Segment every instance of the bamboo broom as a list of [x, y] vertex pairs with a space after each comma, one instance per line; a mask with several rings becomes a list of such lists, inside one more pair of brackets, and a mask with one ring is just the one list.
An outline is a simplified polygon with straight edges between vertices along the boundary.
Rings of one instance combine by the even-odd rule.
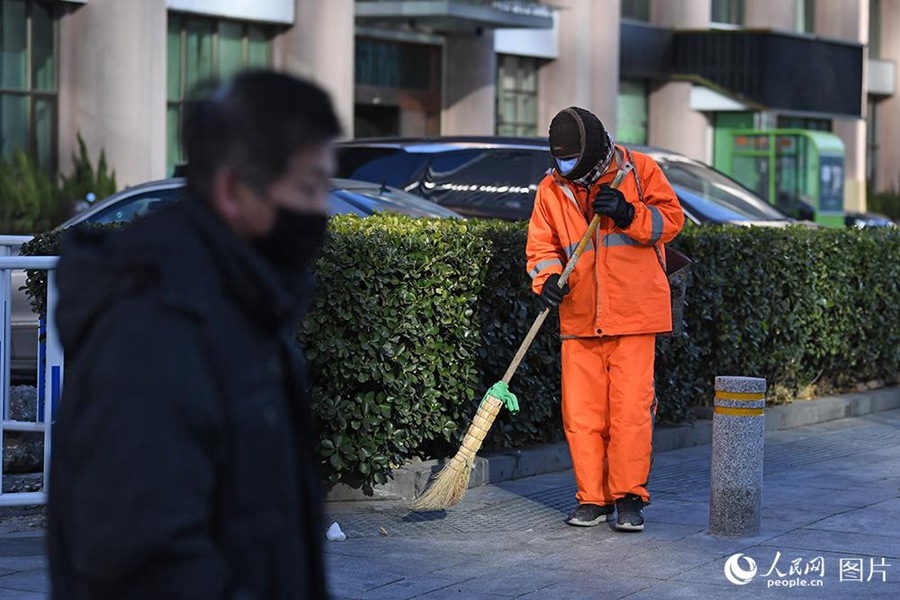
[[[413, 511], [430, 511], [443, 510], [457, 504], [463, 497], [467, 489], [475, 457], [502, 406], [506, 403], [513, 412], [518, 410], [516, 399], [508, 390], [508, 385], [549, 313], [550, 308], [544, 308], [535, 320], [514, 357], [501, 381], [493, 385], [485, 395], [468, 429], [461, 446], [456, 454], [438, 473], [422, 494], [410, 504]], [[580, 257], [593, 237], [600, 222], [600, 215], [596, 214], [590, 222], [587, 230], [566, 265], [558, 281], [559, 288], [563, 288]], [[617, 189], [633, 166], [627, 163], [621, 166], [610, 186]]]

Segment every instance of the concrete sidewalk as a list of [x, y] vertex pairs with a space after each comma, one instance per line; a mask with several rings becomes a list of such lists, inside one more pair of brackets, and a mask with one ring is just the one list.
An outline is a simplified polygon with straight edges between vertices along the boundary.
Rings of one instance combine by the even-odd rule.
[[[338, 521], [349, 539], [326, 544], [329, 579], [335, 599], [456, 598], [460, 599], [525, 598], [543, 599], [748, 597], [855, 598], [900, 598], [900, 411], [896, 409], [791, 429], [770, 431], [766, 438], [763, 531], [753, 538], [717, 538], [707, 534], [710, 445], [701, 445], [656, 453], [650, 487], [655, 499], [646, 509], [647, 530], [637, 534], [616, 533], [607, 526], [574, 529], [562, 521], [574, 505], [575, 486], [570, 470], [497, 483], [469, 490], [462, 503], [447, 512], [415, 514], [398, 501], [329, 502], [330, 521]], [[0, 524], [0, 600], [47, 599], [48, 589], [43, 534], [33, 513]], [[727, 559], [741, 552], [734, 574], [757, 572], [744, 586], [730, 583], [723, 572]]]
[[[751, 538], [717, 538], [707, 534], [711, 446], [698, 446], [656, 454], [651, 480], [653, 503], [645, 509], [646, 531], [636, 534], [616, 533], [607, 526], [574, 529], [562, 521], [575, 504], [572, 472], [548, 474], [469, 490], [462, 503], [445, 513], [410, 514], [400, 503], [382, 502], [331, 504], [331, 518], [339, 523], [349, 539], [326, 545], [331, 587], [336, 598], [378, 600], [418, 598], [634, 599], [763, 597], [834, 598], [900, 598], [900, 409], [770, 433], [765, 442], [762, 534]], [[744, 586], [730, 583], [723, 570], [727, 560], [738, 552], [755, 561], [756, 573]], [[740, 557], [735, 572], [753, 572], [750, 561]]]
[[[865, 391], [819, 398], [766, 408], [765, 425], [767, 433], [900, 408], [900, 387], [894, 386]], [[468, 487], [474, 488], [542, 474], [564, 471], [572, 468], [571, 457], [566, 442], [559, 442], [494, 453], [481, 452], [476, 456]], [[374, 486], [374, 498], [366, 497], [360, 490], [337, 484], [330, 492], [327, 499], [332, 502], [382, 500], [411, 501], [425, 489], [431, 476], [443, 466], [443, 461], [431, 460], [408, 464], [393, 471], [393, 479], [384, 485]], [[657, 453], [712, 443], [712, 407], [696, 411], [705, 418], [677, 425], [657, 425], [653, 432], [653, 450]]]

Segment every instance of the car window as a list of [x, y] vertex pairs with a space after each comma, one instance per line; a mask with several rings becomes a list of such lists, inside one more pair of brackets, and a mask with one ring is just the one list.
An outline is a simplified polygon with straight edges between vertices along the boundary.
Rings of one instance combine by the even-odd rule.
[[706, 166], [686, 161], [663, 160], [657, 160], [661, 168], [684, 204], [702, 219], [717, 222], [735, 221], [786, 220], [786, 216], [763, 200], [724, 175]]
[[344, 147], [338, 149], [338, 177], [389, 185], [393, 187], [404, 188], [417, 179], [419, 174], [427, 161], [427, 157], [420, 154], [411, 154], [397, 148], [384, 148]]
[[156, 190], [125, 198], [98, 212], [86, 218], [83, 222], [94, 224], [127, 223], [146, 215], [181, 197], [183, 191], [182, 187], [163, 190]]
[[489, 209], [499, 216], [510, 218], [526, 218], [530, 216], [537, 187], [550, 165], [549, 152], [542, 150], [483, 148], [446, 152], [434, 155], [427, 169], [421, 190], [429, 198], [442, 205], [457, 209]]

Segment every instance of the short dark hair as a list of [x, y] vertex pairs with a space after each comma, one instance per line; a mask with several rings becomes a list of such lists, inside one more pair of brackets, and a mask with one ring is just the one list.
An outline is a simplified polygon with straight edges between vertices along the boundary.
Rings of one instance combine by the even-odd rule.
[[289, 160], [299, 151], [325, 143], [341, 134], [341, 127], [328, 94], [316, 84], [274, 71], [253, 70], [243, 72], [227, 83], [218, 85], [211, 81], [199, 86], [188, 100], [185, 113], [182, 134], [188, 161], [186, 172], [188, 189], [194, 195], [205, 201], [212, 199], [212, 183], [216, 172], [223, 167], [234, 169], [238, 176], [249, 184], [263, 189], [286, 173]]

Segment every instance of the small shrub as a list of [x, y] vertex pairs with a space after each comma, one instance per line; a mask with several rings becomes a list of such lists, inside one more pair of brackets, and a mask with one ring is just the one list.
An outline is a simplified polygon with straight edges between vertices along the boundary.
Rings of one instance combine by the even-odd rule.
[[[478, 302], [481, 337], [478, 350], [479, 394], [483, 394], [494, 383], [501, 380], [515, 354], [542, 308], [537, 297], [531, 290], [531, 281], [526, 272], [525, 244], [527, 235], [527, 223], [506, 223], [498, 221], [483, 221], [474, 225], [473, 232], [488, 241], [491, 247], [491, 255], [486, 267], [486, 279]], [[552, 310], [511, 381], [511, 389], [518, 397], [521, 410], [516, 414], [501, 410], [484, 444], [488, 451], [562, 439], [560, 408], [560, 383], [561, 369], [558, 313]], [[471, 417], [478, 405], [472, 405], [469, 411]]]
[[109, 172], [104, 151], [101, 153], [97, 169], [95, 170], [88, 155], [85, 143], [78, 135], [79, 154], [73, 157], [73, 172], [68, 176], [62, 176], [58, 184], [34, 158], [20, 150], [16, 150], [11, 158], [0, 159], [0, 233], [7, 234], [27, 235], [50, 230], [70, 217], [77, 203], [84, 202], [90, 193], [98, 200], [116, 192], [115, 174]]
[[86, 145], [79, 133], [77, 138], [79, 150], [78, 154], [72, 156], [73, 168], [71, 175], [62, 177], [59, 194], [62, 201], [70, 205], [81, 202], [87, 202], [92, 196], [94, 200], [101, 200], [115, 193], [117, 189], [116, 181], [114, 172], [109, 172], [105, 151], [101, 150], [97, 167], [95, 171], [88, 154]]
[[7, 234], [25, 235], [48, 229], [65, 219], [68, 208], [58, 201], [57, 189], [50, 177], [37, 162], [23, 151], [16, 150], [11, 158], [0, 159], [0, 232]]

